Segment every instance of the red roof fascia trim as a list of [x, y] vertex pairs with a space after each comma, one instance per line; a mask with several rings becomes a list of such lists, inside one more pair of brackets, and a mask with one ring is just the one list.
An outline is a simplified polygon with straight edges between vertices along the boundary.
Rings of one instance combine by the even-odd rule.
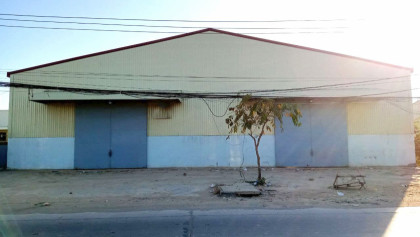
[[58, 64], [77, 60], [81, 59], [100, 55], [119, 51], [148, 45], [166, 41], [184, 37], [197, 34], [206, 32], [211, 31], [223, 34], [254, 40], [280, 45], [302, 49], [344, 57], [360, 60], [364, 61], [383, 65], [408, 70], [413, 73], [413, 68], [410, 68], [387, 63], [372, 60], [339, 53], [323, 50], [302, 46], [270, 40], [251, 36], [231, 32], [210, 28], [204, 29], [187, 33], [155, 40], [137, 44], [127, 46], [113, 49], [80, 56], [75, 57], [40, 65], [22, 69], [9, 72], [7, 72], [7, 77], [10, 77], [10, 75], [40, 68]]

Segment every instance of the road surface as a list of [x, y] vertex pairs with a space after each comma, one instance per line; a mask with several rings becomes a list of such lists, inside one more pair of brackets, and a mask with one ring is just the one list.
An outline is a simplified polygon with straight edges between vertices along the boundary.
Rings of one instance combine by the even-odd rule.
[[240, 209], [212, 210], [179, 210], [91, 213], [53, 214], [0, 215], [0, 229], [3, 236], [254, 236], [337, 236], [341, 237], [348, 236], [420, 236], [420, 207], [409, 207], [405, 208], [345, 209], [301, 209], [271, 210], [267, 209], [249, 210]]

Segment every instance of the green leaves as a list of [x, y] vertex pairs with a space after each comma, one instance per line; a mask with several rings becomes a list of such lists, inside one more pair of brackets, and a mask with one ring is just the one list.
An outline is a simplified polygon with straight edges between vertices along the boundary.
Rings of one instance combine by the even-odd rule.
[[258, 148], [260, 144], [261, 138], [265, 133], [265, 131], [271, 132], [276, 126], [275, 120], [278, 119], [281, 130], [283, 132], [283, 116], [290, 117], [295, 126], [300, 126], [299, 118], [302, 116], [297, 106], [293, 104], [277, 103], [274, 99], [264, 98], [254, 98], [250, 95], [245, 95], [236, 107], [230, 107], [228, 111], [232, 111], [234, 115], [229, 115], [225, 121], [229, 129], [229, 133], [237, 133], [239, 130], [243, 134], [247, 133], [253, 139], [258, 163], [258, 180], [262, 180], [261, 175], [260, 158]]
[[229, 108], [229, 111], [233, 111], [235, 115], [230, 115], [225, 121], [228, 126], [230, 133], [237, 133], [239, 129], [241, 133], [246, 133], [248, 130], [250, 134], [257, 129], [262, 129], [260, 136], [264, 134], [265, 130], [270, 132], [276, 127], [275, 121], [276, 117], [279, 121], [279, 125], [282, 130], [283, 126], [283, 116], [290, 117], [295, 126], [300, 126], [301, 124], [299, 120], [302, 116], [300, 111], [295, 104], [279, 103], [273, 99], [267, 98], [254, 98], [250, 95], [246, 95], [236, 107]]

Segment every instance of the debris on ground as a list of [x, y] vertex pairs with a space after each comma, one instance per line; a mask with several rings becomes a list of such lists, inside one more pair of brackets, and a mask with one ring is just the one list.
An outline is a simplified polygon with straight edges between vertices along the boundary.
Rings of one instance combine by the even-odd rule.
[[248, 183], [236, 183], [232, 185], [219, 186], [220, 192], [220, 194], [233, 194], [239, 196], [256, 196], [261, 195], [261, 191]]
[[[197, 208], [207, 209], [218, 208], [286, 208], [309, 207], [332, 208], [353, 208], [358, 204], [360, 208], [420, 206], [420, 167], [376, 167], [372, 169], [363, 167], [317, 168], [312, 170], [300, 168], [296, 173], [296, 167], [282, 168], [269, 168], [263, 174], [267, 179], [266, 186], [252, 186], [258, 174], [258, 169], [254, 167], [247, 167], [246, 177], [253, 177], [247, 185], [261, 190], [261, 195], [256, 198], [240, 197], [231, 194], [232, 202], [221, 197], [230, 195], [213, 195], [220, 193], [219, 186], [223, 189], [222, 184], [244, 183], [249, 179], [238, 178], [238, 169], [214, 167], [210, 168], [201, 168], [177, 169], [173, 168], [151, 169], [134, 169], [130, 172], [120, 172], [120, 170], [106, 170], [102, 173], [97, 173], [93, 170], [59, 170], [59, 175], [51, 170], [45, 171], [0, 171], [0, 183], [1, 191], [8, 194], [0, 199], [0, 206], [5, 213], [16, 214], [72, 212], [94, 212], [100, 210], [111, 211], [117, 208], [139, 210]], [[350, 189], [333, 189], [333, 182], [336, 174], [344, 175], [351, 174], [362, 174], [369, 183], [364, 185], [367, 190], [360, 191], [356, 188]], [[343, 192], [344, 196], [338, 196], [337, 191]], [[43, 202], [49, 202], [51, 206], [44, 206]], [[184, 171], [189, 178], [183, 176]], [[314, 181], [308, 180], [314, 177]]]
[[214, 194], [220, 194], [220, 187], [217, 185], [215, 185], [215, 186], [211, 192]]
[[42, 202], [34, 204], [36, 206], [41, 207], [46, 206], [50, 206], [51, 204], [47, 202]]
[[211, 184], [210, 187], [212, 190], [209, 192], [215, 194], [220, 194], [220, 186], [224, 186], [226, 184]]
[[344, 193], [343, 193], [339, 191], [337, 191], [337, 195], [340, 196], [344, 196]]
[[359, 187], [359, 189], [365, 188], [366, 190], [365, 183], [366, 185], [365, 176], [363, 175], [339, 175], [337, 174], [333, 184], [333, 188], [335, 189], [342, 188], [346, 188]]

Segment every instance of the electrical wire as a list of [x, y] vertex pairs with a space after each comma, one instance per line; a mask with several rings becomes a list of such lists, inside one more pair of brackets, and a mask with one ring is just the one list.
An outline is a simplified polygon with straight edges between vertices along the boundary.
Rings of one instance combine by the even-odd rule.
[[387, 103], [393, 105], [393, 106], [402, 110], [410, 114], [415, 115], [420, 115], [420, 113], [417, 113], [413, 111], [411, 111], [403, 107], [401, 107], [401, 106], [390, 101], [386, 100]]
[[[155, 25], [133, 24], [125, 24], [111, 23], [89, 22], [65, 21], [38, 20], [20, 19], [0, 18], [0, 20], [7, 21], [29, 22], [42, 23], [66, 24], [90, 25], [111, 26], [134, 27], [158, 28], [164, 28], [187, 29], [197, 29], [210, 28], [205, 26], [184, 26], [162, 25]], [[217, 27], [218, 29], [233, 30], [233, 29], [240, 30], [285, 30], [296, 29], [300, 30], [321, 29], [348, 29], [349, 27], [340, 26], [342, 27]]]
[[[274, 83], [297, 82], [296, 80], [277, 80], [273, 79], [249, 80], [243, 80], [237, 79], [229, 80], [227, 79], [219, 81], [197, 80], [185, 78], [181, 81], [176, 81], [172, 79], [160, 79], [159, 77], [155, 79], [139, 78], [128, 78], [114, 77], [116, 78], [108, 77], [100, 77], [78, 76], [59, 76], [59, 78], [66, 79], [83, 79], [86, 81], [90, 81], [86, 79], [92, 79], [92, 83], [97, 83], [97, 80], [103, 81], [107, 81], [111, 80], [116, 81], [128, 81], [133, 83], [138, 82], [151, 82], [155, 83], [162, 82], [193, 83], [244, 83], [242, 82], [251, 83], [261, 83], [266, 82], [271, 84]], [[364, 86], [369, 85], [374, 85], [405, 82], [407, 80], [403, 78], [387, 78], [379, 81], [375, 81], [371, 82], [370, 80], [358, 81], [352, 82], [352, 84], [337, 85], [335, 84], [327, 84], [327, 88], [347, 87], [350, 85], [359, 84]], [[57, 76], [42, 76], [42, 80], [34, 80], [34, 81], [50, 83], [56, 84], [57, 83], [61, 83], [57, 78]], [[79, 83], [71, 83], [70, 84], [76, 85]], [[92, 85], [90, 84], [79, 84], [82, 85]], [[322, 88], [312, 88], [315, 89], [324, 89]], [[310, 79], [306, 82], [312, 82]], [[51, 81], [46, 79], [51, 78]], [[391, 80], [393, 79], [400, 79], [398, 80]], [[215, 79], [210, 77], [209, 79]], [[7, 78], [2, 80], [8, 80]], [[66, 81], [62, 83], [67, 83]], [[303, 80], [300, 82], [304, 82]], [[323, 80], [319, 80], [322, 82]]]
[[420, 88], [411, 88], [413, 89], [408, 89], [395, 91], [387, 92], [380, 93], [376, 93], [368, 94], [360, 95], [357, 97], [364, 97], [375, 96], [380, 95], [391, 94], [395, 93], [404, 92], [416, 90], [419, 90]]
[[[369, 80], [354, 82], [343, 83], [331, 84], [315, 86], [303, 87], [294, 88], [282, 89], [277, 89], [263, 90], [259, 90], [258, 93], [274, 92], [285, 91], [295, 91], [305, 89], [314, 89], [331, 87], [335, 86], [350, 85], [358, 84], [368, 82], [380, 81], [385, 80], [395, 79], [395, 77], [387, 77], [389, 78], [385, 78]], [[251, 93], [254, 91], [250, 90], [245, 90], [240, 92], [247, 93]]]
[[0, 82], [0, 87], [26, 88], [29, 89], [41, 89], [58, 90], [75, 93], [80, 92], [105, 95], [120, 94], [130, 96], [136, 95], [139, 96], [150, 96], [154, 97], [175, 98], [237, 98], [241, 98], [241, 95], [230, 95], [227, 93], [208, 93], [190, 92], [168, 91], [162, 91], [140, 90], [133, 90], [131, 87], [131, 90], [100, 89], [86, 88], [76, 88], [57, 86], [36, 85], [32, 84], [16, 83]]
[[[69, 16], [47, 15], [21, 14], [9, 13], [0, 13], [0, 15], [5, 16], [25, 17], [42, 18], [48, 18], [71, 19], [79, 19], [102, 20], [106, 20], [129, 21], [137, 21], [160, 22], [184, 22], [207, 23], [214, 23], [218, 22], [227, 23], [260, 23], [291, 22], [323, 22], [344, 21], [348, 21], [352, 19], [339, 18], [335, 19], [295, 19], [273, 20], [197, 20], [175, 19], [158, 19], [136, 18], [126, 18], [104, 17], [98, 17], [76, 16]], [[353, 19], [356, 20], [364, 20], [362, 19]]]
[[228, 105], [225, 111], [222, 115], [217, 115], [213, 112], [208, 103], [204, 98], [201, 98], [207, 106], [209, 110], [214, 117], [224, 117], [227, 113], [229, 109], [231, 104], [235, 101], [235, 98], [231, 100], [231, 101]]
[[171, 31], [153, 31], [133, 30], [126, 30], [106, 29], [102, 29], [84, 28], [80, 28], [60, 27], [52, 27], [32, 26], [11, 25], [6, 25], [0, 24], [0, 27], [15, 28], [36, 29], [60, 30], [81, 31], [88, 31], [109, 32], [114, 32], [135, 33], [155, 33], [174, 34], [178, 34], [185, 33], [187, 32]]
[[[203, 79], [231, 79], [254, 80], [280, 80], [278, 79], [292, 81], [303, 80], [326, 81], [330, 80], [335, 81], [338, 79], [379, 79], [377, 80], [385, 79], [383, 80], [406, 78], [410, 75], [401, 76], [376, 78], [368, 77], [308, 77], [300, 76], [294, 77], [290, 76], [284, 77], [251, 76], [212, 76], [208, 75], [204, 76], [196, 75], [171, 75], [149, 74], [141, 74], [119, 73], [111, 73], [89, 72], [81, 72], [59, 71], [25, 71], [20, 74], [41, 75], [43, 76], [48, 75], [56, 76], [69, 75], [73, 77], [74, 75], [81, 76], [80, 78], [84, 78], [87, 76], [96, 76], [115, 77], [119, 77], [115, 79], [129, 80], [121, 77], [139, 77], [158, 78], [162, 78]], [[102, 79], [110, 79], [108, 78], [99, 78]], [[136, 78], [130, 80], [138, 80]], [[154, 78], [153, 81], [157, 81]], [[92, 78], [97, 78], [95, 77], [89, 77]]]
[[[333, 87], [358, 84], [367, 82], [372, 81], [395, 79], [396, 78], [382, 78], [380, 79], [368, 80], [355, 82], [335, 84], [331, 84], [327, 85], [306, 87], [288, 88], [282, 89], [272, 90], [268, 93], [264, 90], [241, 91], [227, 92], [210, 93], [190, 92], [189, 98], [194, 97], [193, 95], [201, 95], [205, 98], [240, 98], [240, 95], [251, 94], [255, 96], [259, 96], [284, 97], [288, 96], [282, 96], [278, 94], [279, 93], [294, 92], [299, 91], [318, 90], [335, 89], [337, 88], [330, 88]], [[58, 83], [65, 85], [78, 86], [79, 88], [64, 88], [68, 90], [74, 89], [75, 90], [84, 90], [79, 86], [88, 87], [95, 87], [86, 89], [93, 90], [97, 90], [98, 85], [82, 83], [62, 82]], [[144, 95], [151, 91], [156, 94], [160, 94], [165, 93], [170, 94], [175, 92], [171, 91], [157, 91], [152, 89], [142, 88], [142, 95]], [[137, 91], [132, 87], [125, 87], [119, 86], [119, 91], [126, 89], [126, 93], [134, 93]], [[52, 81], [38, 80], [35, 82], [42, 83], [49, 83], [56, 84], [58, 81]], [[101, 88], [109, 88], [115, 90], [115, 86], [111, 86], [102, 85]], [[50, 86], [46, 89], [57, 88], [62, 88], [64, 87]], [[176, 91], [176, 96], [183, 93], [179, 91]], [[22, 87], [22, 85], [31, 86], [30, 84], [20, 83]], [[33, 81], [29, 81], [26, 83], [33, 83]], [[397, 93], [395, 92], [388, 92], [391, 93]], [[367, 96], [366, 94], [361, 96]], [[277, 94], [272, 93], [277, 92]]]
[[[81, 28], [59, 27], [52, 27], [32, 26], [12, 25], [8, 25], [0, 24], [0, 27], [15, 28], [36, 29], [59, 30], [82, 31], [86, 31], [107, 32], [111, 32], [134, 33], [152, 33], [175, 34], [179, 34], [188, 33], [190, 32], [168, 31], [158, 31], [136, 30], [125, 30], [109, 29], [87, 28]], [[240, 33], [243, 34], [259, 34], [257, 35], [264, 34], [336, 34], [343, 33], [345, 32], [339, 31], [317, 31], [309, 32], [311, 31], [304, 32], [306, 31], [303, 31], [299, 32], [250, 32]], [[212, 34], [211, 32], [208, 34]], [[218, 33], [213, 33], [216, 34]]]
[[[244, 90], [240, 91], [222, 92], [216, 93], [220, 95], [237, 94], [237, 93], [244, 94], [255, 94], [257, 93], [261, 95], [272, 96], [277, 96], [273, 93], [283, 93], [288, 92], [305, 91], [318, 90], [333, 89], [337, 89], [333, 87], [360, 84], [367, 82], [373, 81], [388, 80], [396, 78], [384, 78], [380, 79], [368, 80], [363, 81], [344, 83], [324, 85], [319, 86], [301, 87], [270, 90], [267, 93], [267, 90]], [[99, 86], [96, 84], [79, 83], [65, 82], [58, 82], [59, 84], [77, 86], [89, 87], [93, 87], [97, 88]], [[34, 82], [41, 83], [46, 83], [57, 84], [57, 81], [38, 80]], [[129, 91], [133, 91], [134, 88], [131, 85], [130, 87], [126, 86], [119, 86], [119, 89], [129, 89]], [[109, 85], [100, 85], [100, 87], [105, 88], [115, 89], [115, 86]], [[144, 90], [152, 90], [154, 89], [148, 88], [141, 88]], [[29, 81], [26, 83], [32, 83], [35, 81]], [[24, 82], [20, 84], [25, 84]], [[80, 89], [79, 87], [75, 89]], [[19, 81], [22, 82], [22, 80]], [[94, 88], [89, 88], [92, 89]], [[359, 89], [361, 88], [356, 88]]]
[[[211, 92], [207, 93], [199, 92], [190, 92], [168, 91], [161, 91], [139, 90], [117, 90], [113, 89], [109, 90], [103, 89], [76, 88], [65, 87], [59, 86], [51, 86], [39, 85], [16, 83], [0, 82], [0, 87], [28, 88], [29, 89], [41, 89], [58, 90], [75, 93], [80, 92], [95, 94], [107, 95], [116, 94], [120, 94], [130, 96], [136, 95], [137, 96], [147, 96], [169, 98], [176, 98], [174, 99], [183, 98], [241, 98], [246, 94], [242, 93], [233, 93], [221, 92], [217, 93]], [[369, 95], [378, 95], [376, 94], [369, 94], [367, 95], [352, 96], [344, 97], [349, 99], [360, 98], [365, 97]], [[418, 98], [412, 96], [398, 97], [394, 96], [394, 97], [387, 96], [387, 98]], [[395, 93], [403, 91], [411, 91], [410, 90], [405, 90], [393, 91], [379, 94], [388, 94]], [[258, 95], [252, 95], [258, 98], [264, 98], [268, 96]], [[291, 98], [286, 96], [272, 96], [278, 98]], [[420, 88], [414, 88], [413, 90], [420, 89]]]

